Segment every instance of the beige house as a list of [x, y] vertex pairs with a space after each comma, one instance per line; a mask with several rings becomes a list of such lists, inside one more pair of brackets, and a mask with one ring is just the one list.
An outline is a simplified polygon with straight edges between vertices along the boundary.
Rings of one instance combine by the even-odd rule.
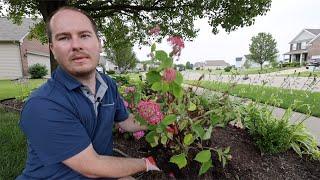
[[32, 26], [34, 22], [31, 19], [25, 18], [20, 26], [12, 23], [11, 21], [4, 17], [0, 17], [0, 79], [16, 79], [28, 76], [28, 67], [34, 64], [38, 63], [42, 64], [46, 66], [48, 70], [48, 74], [50, 75], [50, 65], [49, 48], [47, 44], [43, 45], [37, 40], [30, 40], [26, 37], [29, 33], [29, 27], [33, 27]]
[[194, 69], [199, 69], [197, 68], [204, 69], [211, 69], [213, 70], [218, 69], [222, 69], [228, 66], [229, 66], [231, 65], [223, 60], [208, 60], [204, 62], [196, 62], [194, 65]]
[[289, 61], [290, 62], [300, 62], [300, 64], [303, 64], [308, 61], [312, 59], [320, 59], [320, 29], [304, 29], [289, 43], [290, 45], [290, 51], [284, 54], [285, 58], [284, 59]]

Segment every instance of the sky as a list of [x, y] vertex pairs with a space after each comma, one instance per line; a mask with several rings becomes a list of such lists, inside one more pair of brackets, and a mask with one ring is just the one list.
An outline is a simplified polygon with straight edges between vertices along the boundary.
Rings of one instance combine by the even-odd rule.
[[[261, 32], [271, 33], [277, 44], [279, 60], [283, 60], [283, 54], [289, 51], [289, 42], [295, 38], [303, 29], [320, 29], [320, 15], [319, 10], [320, 4], [320, 0], [273, 0], [272, 2], [271, 9], [263, 16], [257, 16], [254, 25], [247, 27], [240, 28], [227, 34], [222, 28], [217, 35], [212, 34], [211, 29], [206, 20], [202, 19], [195, 22], [196, 27], [200, 29], [197, 37], [191, 42], [186, 41], [180, 59], [177, 63], [185, 64], [188, 60], [192, 63], [208, 60], [224, 60], [231, 64], [235, 64], [235, 57], [242, 57], [247, 54], [249, 54], [249, 45], [251, 42], [251, 38]], [[143, 47], [140, 49], [136, 45], [134, 49], [139, 60], [148, 60], [147, 54], [150, 52], [150, 47]], [[168, 52], [172, 50], [165, 39], [162, 44], [158, 44], [158, 49], [162, 49]]]

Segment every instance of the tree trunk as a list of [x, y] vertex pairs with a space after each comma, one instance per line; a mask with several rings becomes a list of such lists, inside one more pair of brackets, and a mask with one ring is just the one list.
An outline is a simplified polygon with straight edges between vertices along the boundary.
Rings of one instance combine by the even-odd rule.
[[[56, 10], [61, 7], [67, 5], [67, 1], [65, 0], [54, 0], [48, 1], [38, 0], [38, 8], [40, 11], [42, 15], [44, 21], [47, 22], [49, 15]], [[56, 60], [55, 60], [53, 55], [50, 49], [49, 48], [50, 54], [50, 60], [51, 74], [56, 69], [58, 65]], [[51, 43], [50, 41], [49, 43]]]
[[264, 64], [260, 64], [260, 70], [262, 70], [262, 65]]

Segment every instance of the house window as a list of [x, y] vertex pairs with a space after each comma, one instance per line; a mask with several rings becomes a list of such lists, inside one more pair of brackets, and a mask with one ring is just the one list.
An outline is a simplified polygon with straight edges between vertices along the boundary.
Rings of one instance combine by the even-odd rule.
[[307, 49], [307, 43], [306, 42], [302, 42], [301, 45], [301, 49]]
[[292, 44], [292, 50], [297, 50], [297, 44]]
[[301, 48], [301, 43], [297, 43], [297, 50], [300, 50]]

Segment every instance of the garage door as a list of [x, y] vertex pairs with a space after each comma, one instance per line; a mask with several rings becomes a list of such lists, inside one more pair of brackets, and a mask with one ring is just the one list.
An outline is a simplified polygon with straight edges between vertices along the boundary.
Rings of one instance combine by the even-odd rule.
[[0, 79], [15, 79], [20, 78], [22, 77], [22, 73], [21, 62], [19, 46], [14, 44], [6, 43], [1, 43], [0, 46]]
[[46, 67], [48, 71], [48, 75], [45, 77], [50, 77], [51, 72], [50, 69], [50, 57], [48, 55], [44, 55], [32, 53], [28, 52], [27, 55], [28, 63], [28, 67], [32, 66], [33, 65], [38, 63], [46, 66]]

